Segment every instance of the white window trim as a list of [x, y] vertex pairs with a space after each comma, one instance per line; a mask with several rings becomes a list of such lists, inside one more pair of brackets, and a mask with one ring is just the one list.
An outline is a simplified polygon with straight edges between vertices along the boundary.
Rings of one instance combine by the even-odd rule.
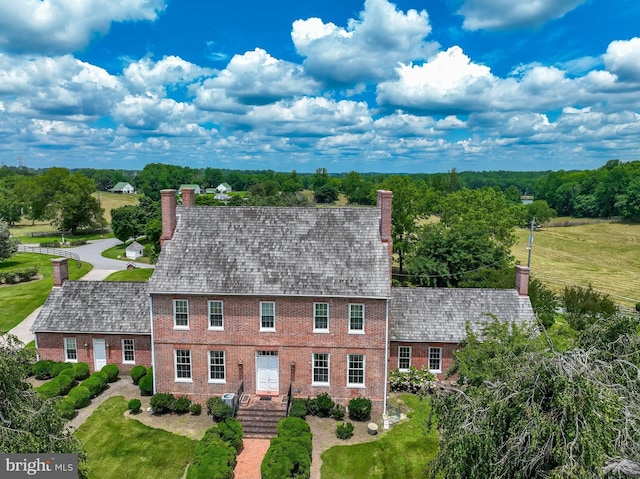
[[[331, 367], [331, 353], [312, 353], [311, 363], [312, 369], [311, 374], [312, 382], [312, 386], [325, 387], [330, 387]], [[315, 373], [315, 356], [318, 354], [327, 354], [327, 376], [329, 380], [326, 382], [318, 382], [314, 381]]]
[[208, 357], [208, 382], [218, 384], [226, 384], [227, 371], [226, 366], [226, 352], [223, 350], [214, 350], [222, 352], [223, 356], [224, 379], [211, 379], [211, 353], [215, 351], [209, 350], [207, 355]]
[[[189, 383], [193, 382], [193, 364], [191, 350], [187, 349], [174, 349], [174, 378], [175, 382], [182, 382]], [[178, 370], [177, 355], [178, 350], [185, 351], [189, 351], [189, 360], [190, 378], [178, 378], [177, 373]]]
[[[221, 300], [209, 300], [208, 303], [208, 329], [214, 331], [223, 331], [224, 329], [224, 302]], [[222, 326], [212, 326], [211, 323], [211, 307], [212, 303], [220, 303], [221, 307], [222, 321]]]
[[[125, 338], [127, 339], [122, 339], [121, 343], [122, 347], [122, 363], [125, 364], [135, 364], [135, 355], [136, 357], [135, 350], [135, 339], [129, 338]], [[125, 357], [125, 341], [131, 341], [133, 345], [133, 355], [134, 359], [132, 360], [126, 360]]]
[[[349, 307], [348, 318], [348, 322], [349, 334], [365, 334], [365, 305], [361, 303], [351, 303], [347, 306]], [[351, 313], [351, 306], [362, 306], [362, 329], [351, 329], [351, 322], [352, 318]]]
[[[271, 301], [260, 301], [260, 315], [259, 319], [260, 323], [260, 332], [276, 332], [275, 324], [276, 326], [276, 311], [275, 302]], [[273, 305], [273, 327], [263, 327], [263, 305], [267, 305], [265, 304], [269, 304]]]
[[[190, 321], [189, 320], [189, 301], [186, 299], [174, 299], [173, 302], [173, 315], [174, 329], [179, 330], [188, 330]], [[186, 304], [187, 325], [177, 325], [176, 322], [177, 317], [176, 316], [176, 306], [178, 301], [184, 301]]]
[[[442, 361], [443, 363], [442, 348], [440, 347], [429, 347], [428, 352], [428, 360], [429, 372], [438, 374], [443, 372], [442, 371]], [[439, 362], [440, 368], [438, 369], [431, 369], [431, 351], [434, 350], [439, 350]]]
[[[329, 303], [315, 302], [313, 304], [313, 332], [316, 333], [329, 333]], [[326, 305], [327, 309], [327, 327], [325, 328], [316, 328], [316, 305]]]
[[[73, 363], [77, 363], [78, 361], [78, 353], [77, 340], [74, 336], [73, 338], [66, 337], [63, 339], [64, 349], [65, 361], [68, 362]], [[68, 340], [72, 340], [75, 344], [76, 359], [70, 359], [68, 355], [68, 351], [72, 348], [68, 348], [67, 343]]]
[[[346, 363], [347, 371], [347, 388], [366, 388], [366, 354], [348, 354], [347, 357], [347, 365]], [[362, 369], [363, 373], [363, 383], [349, 383], [349, 370], [350, 356], [360, 355], [363, 359], [363, 365]]]
[[[411, 366], [412, 362], [412, 347], [408, 346], [398, 346], [398, 369], [401, 371], [408, 371]], [[408, 349], [409, 355], [408, 360], [409, 358], [409, 368], [401, 368], [400, 365], [401, 358], [400, 349], [404, 348]]]

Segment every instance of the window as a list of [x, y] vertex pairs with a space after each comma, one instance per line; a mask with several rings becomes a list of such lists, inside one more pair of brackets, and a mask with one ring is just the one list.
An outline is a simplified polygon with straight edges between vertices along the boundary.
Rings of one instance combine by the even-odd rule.
[[260, 302], [260, 312], [261, 320], [260, 331], [275, 331], [275, 302]]
[[364, 333], [364, 304], [349, 304], [349, 333]]
[[208, 305], [209, 311], [209, 328], [217, 330], [223, 330], [223, 301], [209, 301]]
[[442, 348], [435, 348], [429, 347], [429, 371], [434, 372], [441, 373]]
[[365, 356], [361, 354], [356, 354], [354, 355], [348, 355], [348, 370], [347, 387], [364, 387], [365, 373]]
[[209, 351], [209, 382], [226, 382], [225, 365], [225, 351]]
[[135, 354], [134, 339], [122, 339], [122, 343], [123, 363], [135, 363]]
[[176, 381], [191, 381], [191, 350], [179, 350], [175, 350], [175, 377]]
[[398, 368], [401, 370], [408, 370], [411, 365], [411, 360], [412, 348], [405, 346], [398, 346]]
[[329, 385], [329, 353], [313, 353], [313, 376], [312, 385], [317, 386], [321, 385], [322, 386]]
[[185, 329], [189, 327], [189, 323], [188, 300], [174, 300], [174, 328], [180, 328]]
[[329, 308], [328, 303], [314, 303], [314, 332], [328, 332]]
[[77, 343], [76, 338], [64, 338], [65, 361], [70, 362], [77, 362]]

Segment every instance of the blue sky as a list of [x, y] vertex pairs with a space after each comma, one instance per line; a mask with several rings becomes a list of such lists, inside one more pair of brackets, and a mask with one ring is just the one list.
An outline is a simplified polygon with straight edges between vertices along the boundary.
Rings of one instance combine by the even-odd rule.
[[594, 169], [614, 158], [628, 161], [640, 159], [640, 2], [633, 0], [405, 0], [283, 0], [234, 2], [213, 0], [0, 0], [0, 162], [37, 168], [52, 166], [139, 169], [151, 161], [187, 166], [310, 172], [321, 166], [331, 172], [443, 172], [455, 167], [460, 171]]

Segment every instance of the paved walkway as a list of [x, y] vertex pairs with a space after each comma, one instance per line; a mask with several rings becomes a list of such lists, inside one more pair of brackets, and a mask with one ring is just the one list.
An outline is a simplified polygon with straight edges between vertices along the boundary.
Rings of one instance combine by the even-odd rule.
[[[101, 281], [114, 272], [126, 269], [128, 261], [124, 261], [106, 258], [101, 255], [103, 251], [121, 243], [117, 238], [108, 238], [106, 239], [96, 240], [84, 245], [69, 249], [79, 255], [81, 260], [93, 265], [93, 269], [80, 279], [84, 281]], [[33, 335], [29, 330], [33, 324], [41, 308], [39, 307], [28, 316], [8, 333], [15, 335], [25, 344], [35, 339]], [[136, 266], [142, 268], [154, 268], [154, 265], [140, 263], [136, 263]]]
[[261, 439], [247, 438], [243, 440], [243, 448], [237, 458], [237, 463], [234, 470], [234, 477], [241, 479], [261, 479], [261, 463], [270, 444], [270, 439]]

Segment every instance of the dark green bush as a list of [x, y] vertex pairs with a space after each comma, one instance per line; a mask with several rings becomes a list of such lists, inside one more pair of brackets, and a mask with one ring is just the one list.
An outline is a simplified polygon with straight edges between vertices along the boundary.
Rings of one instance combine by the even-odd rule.
[[337, 404], [331, 409], [330, 415], [333, 418], [338, 421], [342, 421], [344, 418], [346, 413], [345, 408], [344, 406]]
[[329, 417], [331, 409], [334, 407], [335, 403], [330, 397], [328, 393], [324, 392], [316, 396], [315, 400], [317, 408], [317, 413], [315, 414], [319, 417]]
[[75, 383], [74, 379], [66, 375], [60, 375], [51, 380], [57, 382], [60, 388], [60, 395], [62, 396], [67, 395]]
[[68, 399], [72, 401], [75, 409], [84, 408], [90, 404], [91, 397], [91, 393], [89, 389], [85, 386], [79, 385], [72, 389], [71, 390], [68, 395]]
[[154, 414], [163, 414], [171, 412], [174, 410], [175, 397], [169, 393], [156, 393], [151, 397], [150, 404], [151, 409]]
[[74, 374], [76, 380], [81, 381], [89, 377], [90, 375], [90, 369], [87, 363], [83, 362], [79, 362], [74, 364], [73, 368]]
[[61, 395], [61, 387], [59, 383], [53, 380], [47, 382], [36, 388], [37, 393], [44, 399], [50, 399]]
[[134, 385], [138, 385], [139, 382], [141, 378], [145, 376], [147, 372], [147, 369], [142, 365], [136, 365], [131, 369], [130, 374]]
[[281, 441], [275, 437], [261, 464], [261, 475], [262, 479], [310, 478], [311, 457], [307, 450], [300, 443]]
[[199, 441], [194, 450], [194, 458], [187, 472], [187, 479], [233, 479], [234, 475], [233, 469], [236, 463], [236, 450], [223, 441], [220, 436], [216, 426], [207, 430], [203, 438]]
[[50, 373], [52, 377], [56, 377], [64, 370], [69, 369], [73, 369], [73, 364], [65, 362], [57, 362], [51, 366]]
[[32, 373], [36, 379], [51, 379], [51, 369], [55, 363], [54, 361], [50, 360], [40, 360], [35, 363], [32, 368]]
[[304, 419], [307, 415], [307, 411], [306, 400], [298, 398], [297, 399], [293, 399], [290, 408], [289, 412], [289, 416], [296, 417]]
[[60, 248], [61, 246], [60, 242], [56, 241], [50, 241], [46, 242], [40, 242], [39, 245], [42, 248]]
[[193, 405], [192, 403], [189, 409], [189, 410], [192, 415], [200, 415], [201, 413], [202, 407], [200, 404], [194, 403]]
[[371, 400], [367, 398], [354, 398], [349, 401], [349, 418], [355, 421], [364, 421], [369, 419], [371, 414], [372, 406]]
[[243, 443], [243, 432], [241, 423], [236, 418], [227, 418], [226, 420], [218, 424], [218, 431], [221, 439], [232, 447], [237, 451], [239, 451]]
[[105, 373], [101, 371], [96, 371], [91, 375], [100, 378], [102, 382], [103, 381], [105, 388], [108, 382], [108, 375]]
[[109, 383], [117, 381], [119, 373], [119, 368], [117, 364], [106, 364], [101, 370], [101, 372], [105, 373], [107, 375], [107, 379]]
[[69, 420], [75, 416], [75, 408], [72, 400], [68, 398], [63, 398], [65, 399], [60, 400], [56, 405], [58, 412], [62, 418]]
[[314, 416], [318, 416], [318, 406], [316, 398], [307, 398], [305, 402], [306, 402], [307, 415], [308, 414]]
[[68, 368], [61, 370], [57, 376], [64, 375], [69, 377], [74, 380], [75, 380], [75, 372], [73, 366], [72, 368]]
[[149, 367], [146, 374], [140, 379], [138, 385], [142, 396], [149, 396], [153, 394], [153, 367]]
[[173, 411], [179, 414], [182, 414], [187, 412], [190, 410], [191, 402], [186, 396], [181, 396], [183, 397], [176, 398], [173, 405]]
[[107, 384], [107, 377], [105, 373], [99, 372], [95, 372], [80, 384], [86, 387], [90, 392], [92, 398], [97, 396], [99, 394], [106, 388]]
[[336, 428], [336, 437], [344, 440], [348, 439], [352, 437], [354, 432], [354, 425], [351, 423], [339, 423]]
[[136, 414], [140, 412], [141, 405], [141, 401], [139, 399], [136, 398], [132, 399], [128, 402], [128, 409], [132, 412], [130, 413]]
[[217, 396], [211, 398], [206, 401], [207, 408], [208, 410], [208, 414], [212, 415], [214, 421], [218, 423], [223, 421], [228, 418], [232, 416], [233, 412], [233, 408], [222, 401], [222, 398]]

